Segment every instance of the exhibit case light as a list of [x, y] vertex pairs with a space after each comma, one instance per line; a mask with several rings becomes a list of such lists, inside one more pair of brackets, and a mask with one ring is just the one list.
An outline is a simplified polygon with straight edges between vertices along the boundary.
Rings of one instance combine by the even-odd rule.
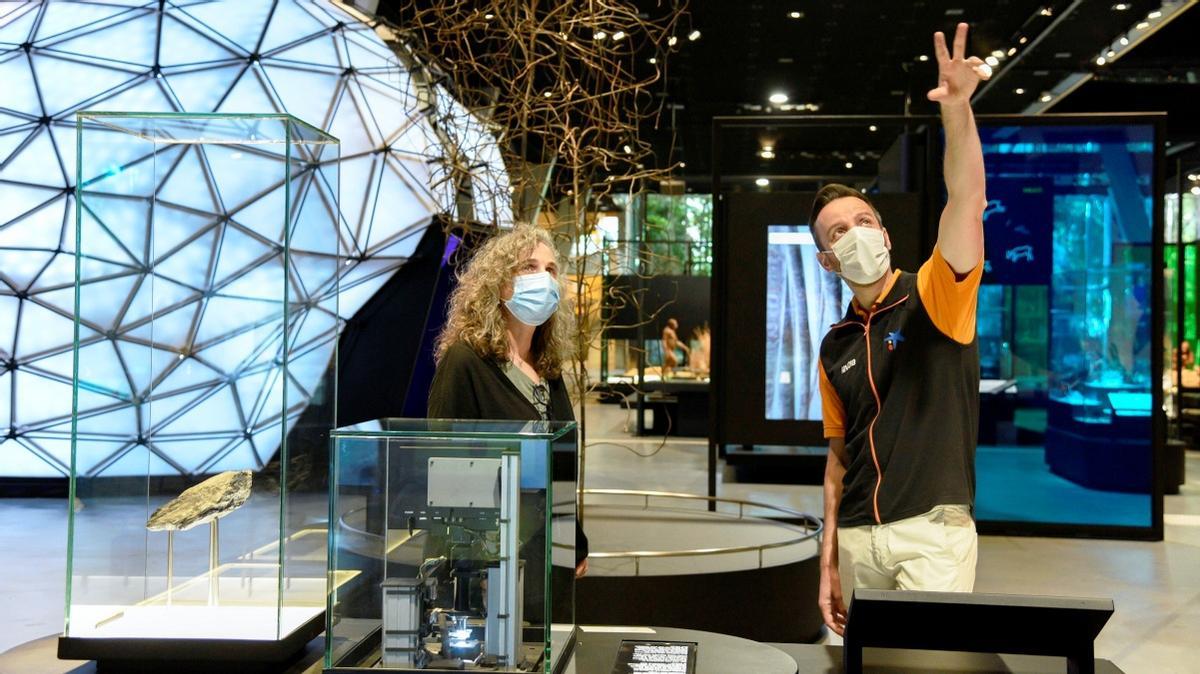
[[576, 428], [574, 422], [383, 419], [335, 430], [332, 434], [329, 529], [330, 560], [325, 672], [455, 670], [557, 673], [565, 666], [575, 639], [574, 574], [576, 559]]
[[66, 629], [59, 648], [63, 657], [105, 660], [158, 659], [282, 659], [321, 631], [326, 579], [325, 485], [292, 452], [292, 442], [322, 443], [328, 420], [297, 420], [311, 398], [329, 393], [308, 388], [325, 370], [336, 340], [339, 290], [339, 140], [287, 114], [112, 113], [83, 111], [76, 116], [76, 227], [69, 245], [75, 257], [74, 330], [71, 400], [71, 493], [84, 508], [70, 513], [67, 558]]

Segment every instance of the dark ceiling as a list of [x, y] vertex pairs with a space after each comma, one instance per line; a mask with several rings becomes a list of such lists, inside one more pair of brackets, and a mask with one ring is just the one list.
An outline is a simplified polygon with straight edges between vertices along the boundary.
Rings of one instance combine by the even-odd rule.
[[[658, 129], [647, 130], [664, 166], [671, 160], [686, 162], [680, 173], [691, 189], [704, 192], [711, 178], [712, 118], [718, 115], [934, 115], [938, 109], [924, 98], [936, 79], [931, 40], [934, 30], [951, 32], [959, 20], [971, 25], [968, 52], [981, 57], [1002, 53], [994, 78], [978, 90], [973, 106], [981, 113], [1168, 111], [1170, 140], [1177, 146], [1200, 138], [1200, 78], [1200, 13], [1193, 0], [1163, 3], [1158, 0], [998, 0], [836, 1], [793, 0], [691, 0], [690, 25], [702, 34], [694, 42], [682, 37], [669, 62], [663, 114]], [[722, 173], [749, 181], [756, 176], [802, 177], [817, 174], [874, 175], [879, 154], [889, 146], [900, 129], [881, 128], [872, 133], [866, 124], [822, 134], [742, 129], [722, 138]], [[790, 105], [804, 106], [788, 111], [768, 102], [769, 94], [786, 93]], [[1156, 9], [1167, 15], [1137, 28]], [[764, 145], [772, 145], [773, 159], [758, 156]], [[655, 12], [655, 0], [640, 0], [649, 14]], [[1131, 37], [1129, 46], [1119, 44], [1122, 35]]]

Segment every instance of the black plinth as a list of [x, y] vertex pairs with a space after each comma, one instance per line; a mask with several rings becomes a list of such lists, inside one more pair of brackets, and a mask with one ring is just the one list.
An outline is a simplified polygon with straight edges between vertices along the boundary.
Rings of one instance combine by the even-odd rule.
[[1095, 638], [1114, 611], [1113, 601], [1106, 599], [1045, 597], [1017, 595], [869, 590], [855, 590], [848, 614], [843, 655], [845, 673], [856, 674], [863, 671], [863, 647], [873, 647], [987, 653], [1007, 653], [1067, 657], [1067, 672], [1090, 673], [1095, 671], [1093, 645]]

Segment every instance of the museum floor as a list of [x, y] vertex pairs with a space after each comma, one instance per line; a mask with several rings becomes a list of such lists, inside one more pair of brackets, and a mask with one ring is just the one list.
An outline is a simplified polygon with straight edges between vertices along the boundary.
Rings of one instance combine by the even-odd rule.
[[[1112, 597], [1117, 610], [1096, 643], [1096, 657], [1109, 659], [1127, 672], [1195, 672], [1195, 638], [1200, 632], [1200, 454], [1188, 455], [1188, 480], [1180, 495], [1165, 498], [1165, 541], [1158, 543], [982, 536], [976, 590], [983, 592]], [[0, 651], [61, 630], [66, 538], [66, 501], [53, 499], [0, 499]], [[587, 487], [642, 489], [702, 493], [706, 483], [706, 443], [697, 439], [671, 441], [659, 448], [660, 440], [632, 437], [623, 429], [633, 421], [617, 406], [588, 405]], [[721, 495], [777, 504], [819, 514], [822, 506], [819, 486], [745, 484], [721, 484]]]

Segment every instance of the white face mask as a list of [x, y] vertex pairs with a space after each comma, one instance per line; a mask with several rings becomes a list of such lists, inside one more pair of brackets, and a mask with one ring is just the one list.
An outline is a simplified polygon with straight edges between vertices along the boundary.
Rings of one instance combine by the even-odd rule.
[[859, 285], [868, 285], [880, 279], [890, 269], [890, 256], [885, 244], [884, 231], [872, 227], [856, 226], [845, 232], [831, 247], [840, 264], [840, 275], [846, 280]]

